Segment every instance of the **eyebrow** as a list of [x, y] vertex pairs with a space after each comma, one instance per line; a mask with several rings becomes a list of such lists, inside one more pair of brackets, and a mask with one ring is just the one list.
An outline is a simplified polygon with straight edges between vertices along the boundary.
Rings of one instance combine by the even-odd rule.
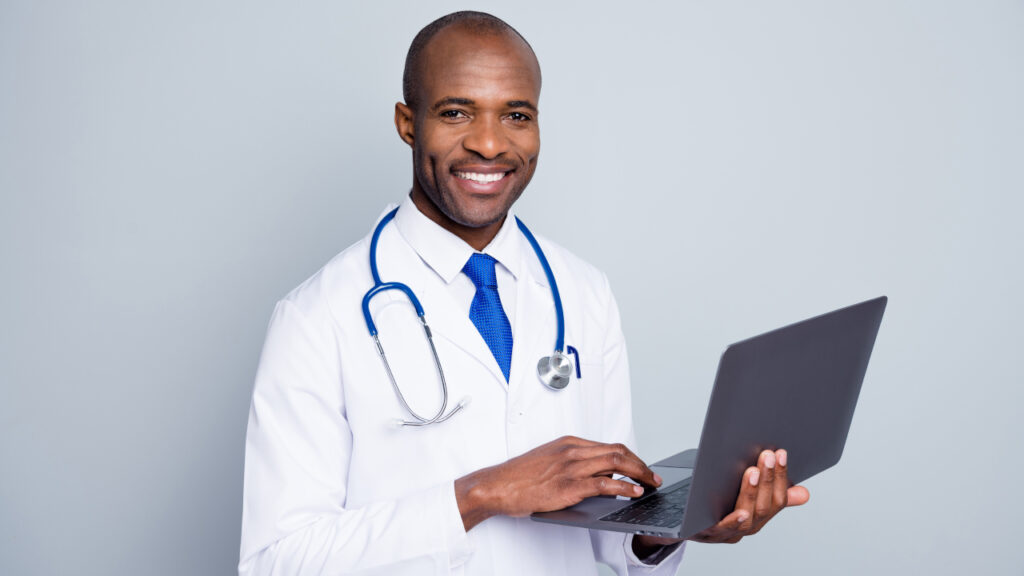
[[515, 100], [507, 102], [507, 106], [510, 108], [524, 108], [529, 110], [533, 112], [537, 112], [537, 107], [529, 101], [523, 100]]
[[456, 105], [467, 106], [471, 106], [475, 104], [473, 100], [464, 98], [452, 97], [446, 97], [437, 101], [431, 108], [432, 112], [446, 106]]
[[[472, 106], [477, 103], [471, 99], [456, 97], [445, 97], [436, 102], [431, 108], [432, 112], [446, 106], [458, 105], [459, 106]], [[524, 108], [537, 113], [537, 108], [534, 104], [527, 100], [511, 100], [506, 103], [507, 108]]]

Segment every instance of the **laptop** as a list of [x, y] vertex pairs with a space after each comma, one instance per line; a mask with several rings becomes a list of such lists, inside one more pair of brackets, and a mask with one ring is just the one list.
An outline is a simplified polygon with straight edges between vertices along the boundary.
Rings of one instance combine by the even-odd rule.
[[533, 521], [675, 538], [688, 538], [712, 526], [734, 510], [743, 471], [756, 463], [759, 453], [766, 449], [786, 448], [788, 455], [788, 480], [795, 485], [836, 464], [842, 455], [860, 390], [888, 298], [883, 296], [799, 322], [728, 346], [721, 357], [698, 448], [684, 451], [649, 466], [664, 479], [660, 489], [648, 488], [640, 499], [595, 496], [563, 510], [532, 514]]

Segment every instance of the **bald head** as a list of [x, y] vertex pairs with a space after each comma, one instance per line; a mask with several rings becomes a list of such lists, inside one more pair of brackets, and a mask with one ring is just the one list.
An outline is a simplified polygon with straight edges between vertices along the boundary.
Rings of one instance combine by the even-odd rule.
[[[456, 28], [461, 32], [477, 36], [505, 36], [523, 44], [536, 63], [536, 58], [529, 43], [511, 26], [499, 18], [483, 12], [469, 11], [460, 11], [441, 17], [424, 27], [414, 38], [407, 54], [403, 76], [403, 99], [411, 109], [416, 110], [420, 102], [420, 88], [423, 84], [424, 64], [424, 54], [428, 46], [438, 33], [450, 28]], [[537, 66], [539, 76], [539, 64]]]

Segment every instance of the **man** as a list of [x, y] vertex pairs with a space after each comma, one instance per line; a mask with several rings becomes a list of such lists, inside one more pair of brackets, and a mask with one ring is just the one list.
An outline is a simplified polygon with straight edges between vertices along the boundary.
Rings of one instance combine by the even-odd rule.
[[[435, 21], [416, 35], [405, 64], [404, 103], [396, 104], [394, 124], [413, 153], [413, 186], [389, 225], [384, 219], [375, 253], [368, 237], [346, 250], [277, 304], [257, 374], [248, 432], [240, 574], [593, 574], [595, 558], [624, 573], [674, 573], [683, 553], [680, 542], [536, 523], [526, 517], [533, 512], [559, 509], [596, 494], [637, 497], [643, 489], [611, 477], [616, 473], [656, 487], [662, 481], [625, 446], [632, 443], [628, 366], [617, 310], [604, 275], [551, 242], [539, 240], [564, 298], [566, 343], [577, 349], [580, 371], [566, 389], [552, 392], [537, 381], [536, 359], [551, 353], [555, 322], [551, 290], [538, 258], [508, 212], [535, 172], [539, 151], [538, 105], [541, 83], [540, 65], [528, 43], [503, 21], [484, 13], [458, 12]], [[744, 475], [736, 510], [697, 539], [710, 542], [733, 542], [760, 529], [782, 507], [807, 501], [803, 487], [787, 487], [785, 453], [768, 451]], [[450, 398], [473, 397], [472, 406], [460, 402], [450, 419], [425, 426], [393, 426], [416, 412], [442, 415], [437, 374], [410, 300], [391, 291], [366, 305], [389, 357], [387, 370], [363, 321], [363, 294], [375, 284], [368, 261], [375, 257], [382, 281], [402, 281], [417, 294], [429, 318]]]

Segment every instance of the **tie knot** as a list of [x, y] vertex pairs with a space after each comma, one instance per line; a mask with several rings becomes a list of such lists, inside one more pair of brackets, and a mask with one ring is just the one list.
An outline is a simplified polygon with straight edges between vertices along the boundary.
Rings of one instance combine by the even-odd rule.
[[496, 259], [488, 255], [480, 253], [474, 253], [469, 259], [462, 269], [465, 274], [470, 278], [478, 290], [483, 287], [493, 288], [497, 288], [495, 268]]

